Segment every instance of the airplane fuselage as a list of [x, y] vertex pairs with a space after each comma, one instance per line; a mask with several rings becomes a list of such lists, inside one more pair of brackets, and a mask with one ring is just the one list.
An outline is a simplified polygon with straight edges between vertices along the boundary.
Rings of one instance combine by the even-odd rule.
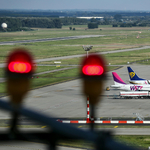
[[137, 85], [129, 84], [125, 84], [123, 85], [111, 85], [111, 87], [119, 90], [133, 91], [150, 91], [150, 85]]
[[128, 81], [132, 84], [143, 84], [141, 85], [145, 84], [146, 85], [150, 83], [149, 80], [130, 80]]

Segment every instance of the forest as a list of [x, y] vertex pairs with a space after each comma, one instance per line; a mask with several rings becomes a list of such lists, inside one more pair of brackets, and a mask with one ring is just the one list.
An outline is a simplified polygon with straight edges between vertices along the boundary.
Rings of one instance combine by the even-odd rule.
[[[0, 28], [0, 31], [3, 32], [8, 31], [6, 32], [17, 31], [25, 31], [32, 30], [32, 28], [62, 28], [62, 26], [69, 25], [87, 25], [87, 28], [91, 29], [98, 28], [98, 25], [112, 25], [112, 27], [133, 27], [138, 26], [143, 27], [150, 26], [150, 13], [148, 12], [117, 12], [104, 12], [84, 11], [46, 11], [38, 10], [40, 11], [14, 10], [0, 10], [0, 24], [5, 23], [7, 24], [7, 29]], [[86, 16], [91, 17], [89, 16], [97, 17], [95, 16], [103, 17], [103, 19], [93, 19], [95, 18], [89, 19], [81, 19], [76, 17], [83, 17], [81, 16], [87, 17]]]

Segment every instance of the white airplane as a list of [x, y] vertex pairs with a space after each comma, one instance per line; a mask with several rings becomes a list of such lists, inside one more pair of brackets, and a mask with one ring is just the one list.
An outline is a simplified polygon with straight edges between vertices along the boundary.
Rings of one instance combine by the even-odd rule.
[[143, 79], [138, 77], [136, 73], [130, 68], [132, 67], [127, 67], [129, 75], [129, 79], [130, 77], [129, 81], [130, 83], [135, 84], [150, 84], [150, 80]]
[[150, 91], [150, 85], [149, 84], [145, 85], [147, 84], [140, 85], [130, 84], [126, 84], [120, 77], [116, 72], [112, 72], [113, 77], [114, 81], [114, 85], [109, 86], [112, 88], [114, 88], [119, 90], [132, 91]]

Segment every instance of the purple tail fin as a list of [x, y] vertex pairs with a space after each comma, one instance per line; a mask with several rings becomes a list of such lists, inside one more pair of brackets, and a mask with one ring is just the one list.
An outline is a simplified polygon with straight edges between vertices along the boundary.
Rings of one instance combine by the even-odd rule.
[[120, 77], [116, 72], [112, 72], [113, 77], [114, 81], [115, 82], [121, 84], [126, 84]]

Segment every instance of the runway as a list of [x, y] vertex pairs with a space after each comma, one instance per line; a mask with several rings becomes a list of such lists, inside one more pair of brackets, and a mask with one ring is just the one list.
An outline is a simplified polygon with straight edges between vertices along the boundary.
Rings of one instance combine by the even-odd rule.
[[[33, 107], [37, 109], [42, 112], [52, 114], [55, 116], [60, 117], [67, 117], [72, 118], [85, 117], [86, 115], [86, 97], [83, 95], [82, 90], [82, 79], [77, 79], [79, 80], [75, 80], [55, 85], [47, 87], [41, 89], [33, 90], [25, 101], [25, 105], [28, 107]], [[112, 83], [113, 85], [113, 79], [111, 73], [109, 71], [107, 80], [105, 84], [104, 91], [104, 92], [101, 99], [102, 99], [101, 103], [99, 103], [96, 107], [96, 117], [98, 118], [107, 117], [111, 118], [116, 117], [137, 117], [132, 113], [138, 113], [142, 115], [144, 117], [150, 117], [149, 111], [150, 101], [149, 99], [114, 99], [115, 95], [119, 95], [119, 91], [115, 90], [105, 91], [106, 87], [111, 85]], [[147, 79], [149, 79], [150, 70], [150, 66], [137, 65], [133, 65], [132, 67], [137, 73], [140, 77]], [[126, 83], [129, 79], [126, 66], [116, 71]]]
[[74, 36], [62, 37], [50, 38], [40, 39], [26, 40], [16, 41], [12, 41], [0, 42], [0, 45], [12, 45], [24, 43], [29, 43], [42, 42], [51, 41], [64, 40], [79, 39], [86, 38], [97, 37], [106, 36], [104, 35], [80, 35], [78, 36]]
[[[57, 118], [86, 118], [86, 100], [87, 98], [83, 95], [82, 90], [82, 80], [80, 79], [76, 79], [78, 80], [74, 80], [41, 88], [30, 91], [30, 92], [24, 101], [24, 106], [29, 107], [33, 109], [35, 109], [39, 112], [49, 114]], [[125, 118], [132, 117], [130, 118], [137, 117], [132, 113], [138, 113], [142, 115], [144, 117], [150, 117], [149, 110], [150, 104], [150, 100], [148, 99], [115, 99], [116, 95], [119, 95], [119, 91], [115, 90], [105, 91], [106, 87], [111, 85], [113, 82], [111, 72], [108, 73], [107, 81], [105, 82], [104, 91], [101, 102], [96, 106], [96, 117], [102, 119], [103, 117], [107, 118], [112, 118], [112, 119], [116, 117]], [[132, 65], [133, 70], [141, 77], [146, 79], [150, 79], [149, 77], [150, 71], [150, 66], [138, 65]], [[125, 82], [128, 82], [129, 79], [126, 66], [116, 71]], [[10, 117], [4, 113], [0, 113], [0, 117], [1, 119], [8, 118]], [[9, 98], [4, 98], [7, 99]]]
[[[28, 142], [7, 142], [9, 143], [3, 142], [5, 143], [0, 143], [0, 149], [3, 150], [7, 150], [11, 149], [12, 150], [47, 150], [49, 149], [48, 145], [40, 143]], [[78, 150], [76, 149], [81, 150], [80, 148], [76, 148], [61, 146], [57, 146], [57, 148], [56, 146], [57, 150]]]
[[[20, 149], [24, 150], [28, 149], [37, 150], [44, 150], [48, 149], [48, 145], [36, 142], [29, 142], [25, 141], [23, 142], [4, 142], [0, 143], [0, 149], [5, 150], [11, 149], [12, 150], [20, 150]], [[97, 129], [100, 131], [102, 130], [102, 131], [106, 130], [104, 131], [110, 131], [112, 135], [150, 135], [150, 129], [148, 128], [140, 129], [142, 128], [114, 128], [116, 129], [108, 128], [109, 129], [103, 128], [105, 129], [99, 129], [101, 130]], [[57, 146], [57, 149], [60, 150], [73, 150], [77, 149], [80, 150], [80, 148], [76, 148], [60, 146]], [[21, 129], [22, 134], [24, 131], [25, 133], [33, 131], [39, 131], [39, 132], [43, 130], [46, 131], [43, 129], [37, 129], [33, 128], [35, 129]], [[7, 128], [0, 128], [0, 133], [7, 131]], [[90, 130], [88, 129], [82, 129], [85, 130]], [[86, 147], [86, 145], [83, 146]]]

